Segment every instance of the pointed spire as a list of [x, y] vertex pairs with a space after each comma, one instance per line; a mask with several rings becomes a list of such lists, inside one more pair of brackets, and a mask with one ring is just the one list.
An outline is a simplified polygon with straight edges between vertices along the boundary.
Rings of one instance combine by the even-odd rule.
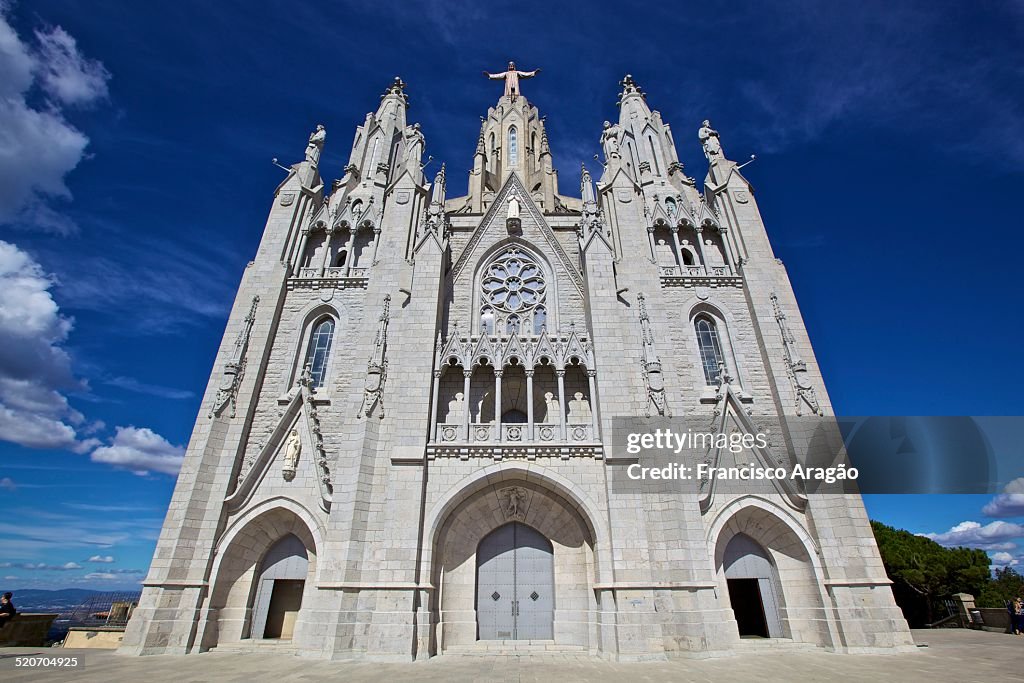
[[431, 204], [439, 204], [443, 206], [446, 194], [446, 167], [443, 162], [435, 177], [432, 189]]
[[596, 205], [596, 195], [593, 187], [593, 183], [591, 175], [585, 165], [581, 163], [581, 196], [584, 207], [592, 204]]

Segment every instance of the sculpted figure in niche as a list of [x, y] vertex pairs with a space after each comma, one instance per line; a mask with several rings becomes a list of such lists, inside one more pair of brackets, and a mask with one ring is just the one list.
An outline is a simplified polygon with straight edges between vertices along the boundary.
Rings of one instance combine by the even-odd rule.
[[449, 423], [461, 424], [464, 418], [465, 402], [463, 392], [458, 392], [448, 405], [448, 412], [446, 422]]
[[290, 481], [294, 477], [301, 449], [301, 441], [297, 429], [292, 429], [287, 440], [282, 471], [286, 479]]
[[601, 138], [601, 142], [606, 158], [620, 158], [620, 141], [622, 130], [620, 124], [612, 124], [606, 120], [603, 125], [603, 130]]
[[669, 246], [664, 238], [658, 239], [655, 251], [658, 264], [664, 266], [670, 266], [675, 265], [675, 256], [671, 247]]
[[591, 419], [591, 411], [589, 402], [582, 392], [577, 391], [574, 395], [573, 399], [569, 401], [569, 418], [572, 423], [589, 423]]
[[720, 250], [716, 242], [710, 239], [705, 239], [705, 253], [712, 265], [720, 266], [724, 265], [724, 259]]
[[555, 398], [552, 392], [549, 391], [544, 393], [546, 412], [544, 422], [549, 423], [559, 422], [560, 405], [557, 398]]
[[310, 135], [305, 153], [305, 159], [314, 166], [318, 164], [321, 152], [325, 142], [326, 136], [326, 132], [325, 128], [322, 124], [318, 124], [315, 131]]
[[520, 205], [518, 200], [515, 195], [509, 196], [507, 219], [520, 219]]

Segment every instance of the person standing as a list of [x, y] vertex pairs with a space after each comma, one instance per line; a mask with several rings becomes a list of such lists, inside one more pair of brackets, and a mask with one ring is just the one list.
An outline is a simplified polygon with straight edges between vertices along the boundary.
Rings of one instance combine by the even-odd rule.
[[0, 599], [0, 628], [2, 628], [18, 613], [12, 601], [13, 594], [10, 592], [5, 592]]

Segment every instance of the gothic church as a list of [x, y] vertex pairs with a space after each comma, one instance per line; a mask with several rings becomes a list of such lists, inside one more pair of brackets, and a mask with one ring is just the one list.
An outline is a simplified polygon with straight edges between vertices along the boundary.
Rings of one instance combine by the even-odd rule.
[[482, 120], [466, 194], [455, 197], [443, 164], [429, 180], [423, 173], [424, 134], [407, 120], [406, 86], [397, 78], [355, 132], [348, 164], [338, 180], [321, 179], [320, 156], [328, 134], [321, 125], [276, 190], [258, 252], [245, 270], [137, 610], [124, 637], [122, 652], [140, 654], [259, 649], [314, 657], [410, 660], [490, 648], [561, 650], [620, 660], [729, 654], [755, 642], [854, 653], [910, 649], [911, 635], [894, 600], [859, 495], [804, 496], [781, 490], [760, 495], [665, 493], [655, 497], [611, 491], [608, 470], [623, 454], [610, 447], [613, 417], [645, 415], [748, 418], [832, 414], [829, 400], [785, 268], [774, 254], [751, 187], [707, 120], [698, 135], [709, 164], [701, 190], [679, 162], [672, 131], [629, 75], [622, 81], [617, 120], [599, 131], [605, 162], [597, 183], [584, 167], [578, 196], [561, 194], [543, 118], [521, 91], [520, 82], [536, 74], [508, 66], [504, 93]]

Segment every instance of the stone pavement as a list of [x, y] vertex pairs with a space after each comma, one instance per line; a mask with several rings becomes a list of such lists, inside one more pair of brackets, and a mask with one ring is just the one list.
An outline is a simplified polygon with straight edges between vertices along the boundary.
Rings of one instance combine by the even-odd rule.
[[[609, 662], [584, 655], [551, 653], [514, 656], [476, 655], [448, 655], [416, 663], [334, 662], [271, 654], [244, 654], [236, 652], [212, 652], [198, 655], [134, 657], [118, 656], [113, 651], [48, 648], [6, 648], [0, 651], [0, 680], [7, 682], [40, 681], [180, 683], [200, 682], [237, 683], [337, 680], [358, 681], [483, 681], [490, 682], [549, 681], [564, 683], [575, 681], [758, 681], [907, 681], [954, 682], [1024, 681], [1024, 637], [987, 632], [947, 629], [913, 632], [917, 643], [924, 646], [914, 653], [883, 655], [840, 655], [817, 651], [766, 649], [714, 659], [627, 663]], [[29, 654], [52, 656], [78, 655], [85, 658], [85, 669], [50, 670], [15, 668], [14, 657]]]

